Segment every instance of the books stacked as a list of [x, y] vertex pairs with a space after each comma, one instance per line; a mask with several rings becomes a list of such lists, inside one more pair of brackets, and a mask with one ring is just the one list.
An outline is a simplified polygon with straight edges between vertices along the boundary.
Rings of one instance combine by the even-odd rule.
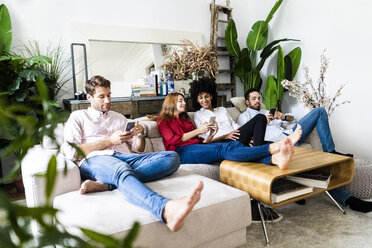
[[313, 187], [303, 185], [292, 181], [285, 178], [281, 178], [276, 180], [272, 183], [272, 187], [271, 202], [274, 203], [278, 203], [283, 201], [289, 199], [306, 194], [313, 192]]
[[287, 176], [287, 179], [300, 184], [313, 187], [322, 188], [327, 188], [330, 181], [331, 175], [330, 173], [323, 173], [311, 171], [307, 171], [309, 172], [305, 172], [289, 176]]

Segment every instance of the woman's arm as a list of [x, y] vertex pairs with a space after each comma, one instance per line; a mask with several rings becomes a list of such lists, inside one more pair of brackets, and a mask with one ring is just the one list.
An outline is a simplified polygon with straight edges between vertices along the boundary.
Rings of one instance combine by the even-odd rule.
[[182, 139], [182, 141], [186, 141], [195, 137], [201, 134], [205, 133], [209, 131], [211, 125], [214, 125], [212, 124], [204, 123], [200, 125], [199, 128], [194, 129], [194, 130], [183, 134]]

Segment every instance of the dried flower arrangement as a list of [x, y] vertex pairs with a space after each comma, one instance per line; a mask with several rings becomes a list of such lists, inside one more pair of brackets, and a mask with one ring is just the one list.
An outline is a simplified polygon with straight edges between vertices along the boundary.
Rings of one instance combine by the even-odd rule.
[[197, 76], [205, 75], [209, 74], [215, 78], [218, 73], [218, 63], [216, 55], [216, 52], [213, 51], [210, 46], [199, 46], [195, 44], [188, 40], [182, 40], [182, 49], [178, 50], [173, 50], [165, 56], [167, 60], [160, 68], [166, 71], [171, 73], [173, 79], [178, 80], [184, 80], [192, 78], [193, 73]]
[[290, 90], [289, 95], [296, 98], [305, 105], [306, 108], [312, 109], [318, 107], [323, 107], [327, 112], [329, 117], [332, 113], [336, 107], [346, 103], [350, 103], [350, 101], [344, 101], [340, 103], [336, 103], [336, 99], [340, 96], [342, 90], [346, 84], [342, 84], [339, 88], [333, 98], [326, 94], [325, 74], [329, 65], [329, 59], [325, 55], [325, 49], [321, 55], [320, 77], [317, 81], [317, 86], [315, 87], [312, 80], [309, 75], [309, 68], [307, 67], [304, 68], [305, 82], [301, 83], [294, 80], [293, 81], [285, 80], [281, 82], [284, 88]]

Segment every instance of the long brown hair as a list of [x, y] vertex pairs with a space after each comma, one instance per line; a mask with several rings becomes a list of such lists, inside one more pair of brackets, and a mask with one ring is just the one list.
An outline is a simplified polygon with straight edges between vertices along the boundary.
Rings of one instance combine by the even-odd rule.
[[[165, 120], [169, 120], [175, 118], [175, 111], [177, 107], [178, 96], [182, 96], [184, 99], [184, 97], [181, 93], [176, 92], [172, 93], [169, 93], [164, 100], [161, 111], [160, 112], [157, 121], [159, 125], [161, 121]], [[190, 121], [191, 119], [188, 114], [186, 110], [185, 112], [181, 113], [180, 112], [179, 118], [181, 118], [184, 120], [188, 120]]]

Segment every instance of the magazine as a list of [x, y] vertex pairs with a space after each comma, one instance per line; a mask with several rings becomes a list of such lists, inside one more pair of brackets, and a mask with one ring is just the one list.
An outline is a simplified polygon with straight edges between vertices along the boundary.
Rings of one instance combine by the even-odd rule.
[[287, 176], [287, 179], [299, 183], [303, 185], [315, 187], [320, 188], [327, 188], [330, 181], [331, 175], [330, 173], [323, 173], [311, 171], [307, 171], [309, 172], [305, 172], [289, 176]]
[[303, 185], [289, 180], [285, 178], [281, 178], [276, 180], [272, 183], [272, 190], [271, 199], [272, 203], [278, 203], [288, 199], [313, 192], [313, 187]]

